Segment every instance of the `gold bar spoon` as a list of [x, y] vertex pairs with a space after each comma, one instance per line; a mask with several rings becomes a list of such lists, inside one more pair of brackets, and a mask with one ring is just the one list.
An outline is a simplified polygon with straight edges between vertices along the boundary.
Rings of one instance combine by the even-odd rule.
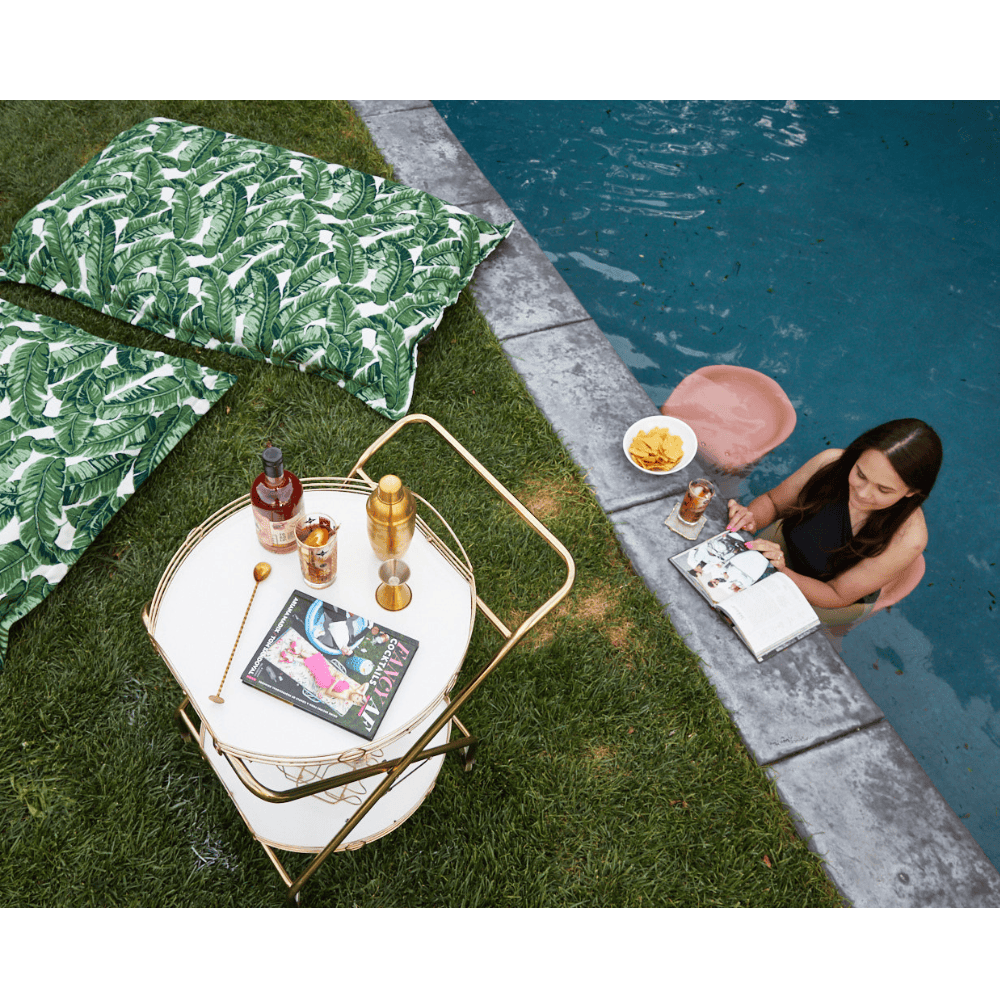
[[209, 699], [218, 704], [224, 704], [224, 699], [220, 696], [234, 655], [239, 643], [241, 635], [258, 587], [260, 582], [267, 578], [271, 571], [271, 565], [265, 562], [260, 562], [254, 566], [253, 575], [256, 583], [241, 624], [233, 649], [231, 653], [217, 694], [210, 695]]

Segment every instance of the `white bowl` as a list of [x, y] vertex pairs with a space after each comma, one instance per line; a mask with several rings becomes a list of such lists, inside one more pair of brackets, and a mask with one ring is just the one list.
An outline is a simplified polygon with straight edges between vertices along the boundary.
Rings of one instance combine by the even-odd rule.
[[[698, 449], [697, 435], [689, 425], [679, 419], [664, 415], [657, 415], [641, 419], [632, 424], [625, 433], [623, 440], [623, 450], [628, 461], [637, 469], [650, 475], [669, 475], [684, 469], [694, 458]], [[683, 448], [683, 456], [676, 466], [666, 471], [645, 469], [634, 460], [629, 452], [629, 448], [639, 431], [648, 432], [659, 427], [666, 427], [671, 434], [681, 437]]]

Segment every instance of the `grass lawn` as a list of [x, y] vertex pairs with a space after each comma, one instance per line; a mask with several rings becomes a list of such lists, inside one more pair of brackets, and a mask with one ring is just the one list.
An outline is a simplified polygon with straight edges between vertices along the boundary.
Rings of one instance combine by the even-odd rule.
[[[465, 291], [421, 349], [412, 407], [438, 419], [566, 544], [578, 564], [575, 589], [472, 699], [461, 718], [482, 740], [471, 774], [448, 758], [430, 797], [400, 829], [360, 851], [333, 856], [304, 889], [307, 906], [502, 906], [823, 907], [844, 905], [758, 767], [754, 764], [708, 680], [618, 546], [609, 522]], [[119, 512], [55, 591], [14, 629], [0, 681], [0, 906], [272, 906], [284, 901], [283, 884], [195, 747], [181, 742], [173, 721], [179, 690], [148, 640], [140, 616], [171, 556], [194, 524], [247, 491], [269, 441], [283, 448], [287, 466], [302, 476], [342, 476], [389, 423], [349, 395], [319, 377], [187, 347], [34, 288], [2, 283], [0, 297], [115, 341], [187, 357], [238, 376], [239, 382], [196, 426]], [[16, 220], [123, 130], [157, 114], [236, 133], [389, 177], [391, 172], [347, 102], [8, 102], [0, 104], [0, 241], [6, 243]], [[367, 466], [370, 476], [395, 471], [442, 512], [466, 545], [484, 599], [511, 625], [560, 584], [560, 562], [425, 428], [409, 428]], [[467, 663], [478, 668], [496, 647], [494, 631], [480, 619]], [[284, 856], [294, 876], [309, 856]]]

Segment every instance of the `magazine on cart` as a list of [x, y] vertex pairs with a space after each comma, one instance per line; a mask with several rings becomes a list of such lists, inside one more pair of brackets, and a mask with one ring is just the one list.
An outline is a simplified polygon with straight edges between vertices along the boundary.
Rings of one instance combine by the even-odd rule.
[[243, 682], [370, 740], [375, 735], [420, 643], [396, 631], [297, 590], [292, 593], [241, 676]]
[[799, 588], [787, 577], [776, 570], [762, 553], [748, 549], [743, 536], [737, 531], [725, 531], [669, 559], [683, 575], [731, 626], [759, 662], [780, 651], [819, 628], [821, 622]]

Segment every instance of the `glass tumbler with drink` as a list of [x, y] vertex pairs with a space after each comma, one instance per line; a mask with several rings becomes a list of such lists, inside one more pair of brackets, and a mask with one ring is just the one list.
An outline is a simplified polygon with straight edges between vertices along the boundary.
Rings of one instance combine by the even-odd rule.
[[339, 526], [330, 515], [322, 513], [312, 513], [304, 516], [298, 521], [295, 531], [301, 572], [305, 583], [315, 589], [325, 589], [335, 581], [337, 573], [337, 531]]
[[701, 517], [715, 493], [715, 486], [709, 481], [705, 479], [697, 479], [690, 482], [686, 493], [681, 504], [678, 515], [681, 520], [688, 524], [695, 524]]

